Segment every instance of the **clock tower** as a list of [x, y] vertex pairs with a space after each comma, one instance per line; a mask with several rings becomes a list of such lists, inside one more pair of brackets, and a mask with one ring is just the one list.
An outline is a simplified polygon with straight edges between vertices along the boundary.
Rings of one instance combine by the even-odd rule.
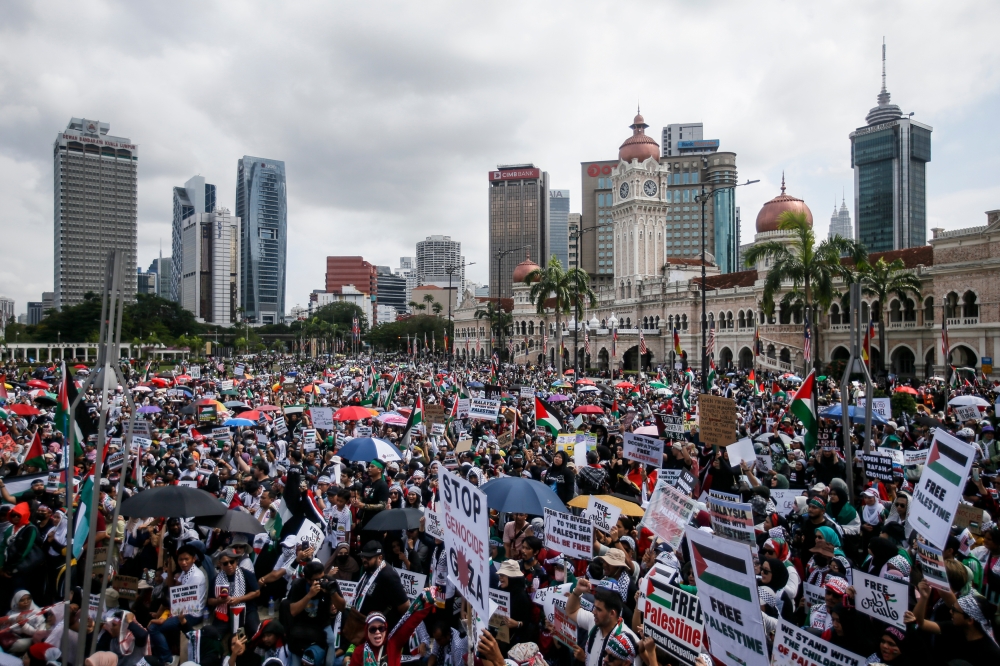
[[661, 267], [666, 263], [666, 220], [669, 207], [666, 196], [669, 174], [669, 165], [659, 163], [659, 148], [655, 140], [645, 134], [646, 123], [641, 115], [636, 115], [631, 126], [633, 133], [620, 147], [618, 164], [612, 171], [614, 201], [612, 211], [614, 234], [614, 271], [617, 298], [638, 298], [642, 282], [661, 278]]

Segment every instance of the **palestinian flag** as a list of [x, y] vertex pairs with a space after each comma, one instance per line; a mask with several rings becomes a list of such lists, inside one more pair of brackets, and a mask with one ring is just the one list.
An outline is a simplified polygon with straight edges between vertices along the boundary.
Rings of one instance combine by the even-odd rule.
[[561, 424], [555, 416], [549, 413], [538, 397], [535, 397], [535, 415], [536, 427], [543, 427], [549, 431], [554, 439], [561, 429]]
[[616, 397], [613, 401], [612, 410], [612, 418], [616, 419], [620, 418], [620, 411]]
[[397, 373], [394, 377], [393, 381], [388, 390], [387, 395], [382, 406], [388, 408], [394, 398], [399, 386], [399, 374]]
[[772, 399], [779, 399], [784, 400], [788, 395], [781, 389], [780, 385], [776, 382], [772, 382], [771, 391], [771, 395]]
[[671, 576], [670, 572], [660, 565], [654, 564], [646, 579], [646, 598], [668, 609], [673, 609], [673, 598], [674, 594], [671, 587], [668, 582]]
[[412, 428], [423, 423], [423, 401], [418, 389], [417, 398], [414, 407], [409, 417], [406, 425], [404, 429], [404, 433], [409, 434]]
[[810, 373], [796, 392], [789, 409], [802, 423], [806, 429], [805, 442], [805, 449], [807, 453], [812, 451], [817, 444], [818, 420], [813, 399], [816, 388], [815, 370]]
[[708, 385], [710, 390], [714, 385], [717, 377], [717, 369], [713, 358], [710, 358], [709, 360]]
[[755, 602], [754, 595], [750, 588], [739, 581], [753, 580], [753, 574], [748, 573], [745, 559], [734, 556], [700, 543], [689, 541], [693, 558], [694, 570], [699, 582], [719, 590], [725, 593], [751, 603]]
[[44, 450], [39, 432], [37, 430], [23, 462], [25, 467], [30, 466], [38, 469], [47, 471], [47, 464], [44, 458]]
[[951, 388], [958, 388], [960, 384], [960, 379], [958, 371], [954, 366], [950, 366], [951, 370], [950, 384]]
[[946, 443], [940, 438], [936, 437], [928, 454], [927, 463], [928, 467], [946, 480], [950, 482], [957, 488], [963, 488], [965, 480], [966, 471], [969, 466], [969, 457], [954, 447]]
[[152, 378], [151, 372], [152, 359], [147, 364], [142, 377], [141, 382], [147, 382]]
[[364, 398], [360, 404], [363, 405], [370, 405], [374, 404], [377, 394], [377, 390], [378, 376], [373, 365], [371, 365], [369, 369], [368, 378], [368, 387]]
[[687, 410], [691, 408], [691, 393], [692, 391], [691, 382], [689, 378], [683, 389], [681, 395], [681, 404], [683, 409]]
[[91, 505], [93, 498], [93, 491], [94, 487], [92, 474], [85, 479], [78, 497], [79, 501], [75, 518], [76, 521], [72, 543], [73, 553], [73, 557], [79, 559], [88, 539]]
[[761, 393], [756, 379], [754, 370], [751, 370], [748, 377], [748, 380], [751, 384], [754, 391], [755, 396], [760, 396]]

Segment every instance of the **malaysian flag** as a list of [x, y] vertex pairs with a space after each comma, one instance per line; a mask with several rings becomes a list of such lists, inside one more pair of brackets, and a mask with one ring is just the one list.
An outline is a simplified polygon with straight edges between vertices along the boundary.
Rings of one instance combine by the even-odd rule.
[[947, 320], [943, 315], [942, 317], [941, 342], [941, 347], [942, 357], [945, 363], [948, 363], [950, 348], [948, 335]]
[[754, 342], [753, 346], [754, 356], [759, 356], [762, 350], [762, 341], [761, 343], [759, 328], [755, 326]]
[[640, 327], [639, 334], [639, 351], [640, 355], [645, 355], [647, 352], [647, 348], [645, 343], [642, 329]]
[[512, 338], [509, 338], [507, 342], [508, 353], [510, 358], [512, 359], [514, 354], [514, 342]]
[[548, 338], [547, 331], [544, 331], [543, 334], [542, 347], [542, 351], [543, 355], [547, 354], [547, 350]]
[[612, 358], [616, 358], [617, 354], [616, 352], [618, 335], [617, 337], [617, 328], [612, 329]]
[[359, 321], [357, 317], [354, 317], [352, 324], [352, 332], [355, 340], [359, 340], [360, 332]]
[[590, 327], [585, 326], [584, 331], [584, 351], [585, 355], [589, 355], [590, 353], [589, 328]]
[[709, 322], [709, 329], [706, 350], [706, 355], [713, 355], [715, 347], [715, 337], [716, 333], [715, 322], [714, 320]]
[[807, 364], [811, 358], [811, 329], [808, 314], [806, 314], [804, 318], [804, 342], [803, 351], [804, 359]]

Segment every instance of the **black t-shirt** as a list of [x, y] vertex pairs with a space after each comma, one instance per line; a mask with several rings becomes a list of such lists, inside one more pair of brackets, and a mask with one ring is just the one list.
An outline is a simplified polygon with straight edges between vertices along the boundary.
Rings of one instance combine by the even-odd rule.
[[[365, 615], [374, 611], [379, 611], [385, 615], [389, 627], [394, 627], [402, 616], [402, 612], [397, 609], [409, 600], [397, 572], [391, 566], [387, 565], [379, 573], [373, 590], [364, 598], [361, 608], [361, 613]], [[357, 593], [361, 594], [365, 581], [358, 588]]]
[[1000, 647], [987, 636], [971, 642], [965, 639], [965, 629], [956, 627], [950, 622], [940, 622], [941, 636], [938, 642], [940, 663], [946, 663], [952, 660], [964, 660], [975, 666], [995, 666], [1000, 663]]
[[[383, 476], [376, 481], [366, 484], [363, 493], [362, 503], [368, 505], [383, 503], [388, 509], [389, 487]], [[368, 510], [366, 509], [362, 518], [362, 525], [366, 524], [371, 518], [379, 512], [378, 510]]]
[[[330, 622], [330, 597], [324, 592], [320, 592], [307, 603], [305, 610], [293, 618], [293, 622], [298, 625], [307, 626], [311, 628], [322, 629]], [[301, 601], [307, 594], [313, 582], [301, 577], [294, 580], [288, 590], [287, 598], [290, 603]]]

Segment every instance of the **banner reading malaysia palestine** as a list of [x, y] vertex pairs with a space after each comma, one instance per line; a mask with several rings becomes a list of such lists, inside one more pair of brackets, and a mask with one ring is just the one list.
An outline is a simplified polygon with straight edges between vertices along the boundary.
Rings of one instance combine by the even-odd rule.
[[645, 635], [651, 637], [659, 647], [666, 651], [671, 657], [687, 665], [693, 665], [699, 653], [704, 652], [704, 631], [701, 607], [697, 596], [686, 592], [675, 586], [669, 585], [667, 577], [660, 572], [661, 565], [655, 564], [646, 578], [645, 593], [642, 598], [643, 623]]
[[544, 508], [544, 531], [545, 545], [571, 558], [591, 559], [593, 555], [593, 524], [589, 518], [560, 512]]
[[744, 545], [735, 543], [689, 526], [686, 533], [707, 635], [711, 645], [713, 658], [729, 666], [768, 666], [768, 655], [766, 637], [763, 625], [750, 550]]
[[707, 500], [711, 516], [711, 525], [716, 535], [740, 543], [750, 546], [752, 550], [757, 551], [757, 546], [751, 505], [747, 503], [739, 503], [731, 502], [709, 495]]
[[664, 441], [651, 436], [639, 435], [632, 433], [624, 433], [624, 439], [623, 454], [626, 459], [638, 461], [643, 464], [653, 465], [658, 468], [663, 465], [663, 455]]
[[937, 428], [935, 433], [922, 474], [914, 491], [908, 522], [916, 531], [935, 547], [943, 549], [972, 464], [975, 451], [974, 447], [961, 441]]
[[696, 507], [693, 500], [666, 483], [664, 479], [658, 479], [657, 484], [651, 497], [641, 524], [668, 543], [674, 549], [678, 548], [684, 534], [684, 529], [694, 512]]
[[470, 398], [468, 417], [473, 420], [478, 419], [490, 421], [496, 421], [501, 403], [501, 400], [492, 400], [481, 398]]
[[458, 591], [470, 604], [481, 618], [489, 618], [488, 600], [489, 572], [488, 564], [489, 520], [486, 496], [477, 488], [467, 481], [452, 473], [441, 474], [441, 498], [443, 506], [444, 536], [448, 567], [448, 579], [456, 585]]
[[916, 544], [916, 557], [923, 573], [923, 577], [931, 587], [947, 592], [951, 591], [944, 563], [943, 552], [918, 540]]
[[775, 634], [771, 666], [865, 666], [866, 658], [842, 649], [806, 630], [798, 628], [780, 618], [778, 629]]

